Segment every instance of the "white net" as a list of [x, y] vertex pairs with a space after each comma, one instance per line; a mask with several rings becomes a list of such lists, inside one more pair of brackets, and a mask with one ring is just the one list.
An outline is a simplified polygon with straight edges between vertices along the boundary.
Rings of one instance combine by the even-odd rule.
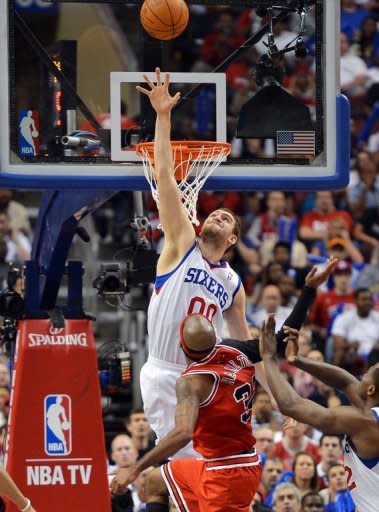
[[[193, 153], [186, 148], [185, 152], [180, 144], [173, 147], [173, 154], [174, 162], [180, 162], [175, 165], [175, 173], [180, 169], [181, 178], [178, 182], [178, 188], [182, 199], [183, 205], [191, 222], [195, 225], [199, 224], [197, 217], [197, 202], [199, 193], [205, 182], [208, 178], [221, 163], [230, 152], [230, 145], [216, 143], [212, 146], [198, 143], [196, 149]], [[148, 150], [142, 147], [139, 152], [142, 159], [144, 172], [146, 178], [150, 186], [154, 199], [159, 209], [159, 197], [157, 183], [153, 165]]]

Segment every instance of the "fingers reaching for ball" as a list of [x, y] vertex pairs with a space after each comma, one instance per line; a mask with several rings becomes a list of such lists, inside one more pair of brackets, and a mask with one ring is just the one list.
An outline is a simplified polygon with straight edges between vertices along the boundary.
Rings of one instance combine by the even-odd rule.
[[157, 113], [166, 113], [170, 112], [180, 99], [180, 91], [173, 95], [170, 95], [169, 89], [170, 81], [170, 77], [169, 73], [166, 73], [164, 82], [162, 82], [161, 71], [159, 67], [155, 68], [156, 76], [156, 84], [146, 75], [143, 76], [147, 85], [150, 89], [137, 85], [136, 88], [139, 92], [149, 97], [152, 106]]

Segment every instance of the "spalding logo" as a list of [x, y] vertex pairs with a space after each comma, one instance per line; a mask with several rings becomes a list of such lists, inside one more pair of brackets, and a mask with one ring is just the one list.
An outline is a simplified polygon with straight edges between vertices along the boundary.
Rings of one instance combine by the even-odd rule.
[[28, 333], [29, 347], [35, 347], [48, 345], [79, 346], [84, 347], [88, 347], [87, 333], [85, 332], [69, 334], [59, 334], [65, 329], [59, 329], [51, 327], [49, 331], [50, 334], [46, 334]]

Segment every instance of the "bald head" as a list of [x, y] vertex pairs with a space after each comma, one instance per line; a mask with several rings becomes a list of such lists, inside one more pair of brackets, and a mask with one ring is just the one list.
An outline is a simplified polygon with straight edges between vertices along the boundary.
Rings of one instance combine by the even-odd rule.
[[181, 346], [187, 357], [194, 360], [199, 360], [206, 356], [214, 347], [216, 343], [216, 335], [213, 327], [210, 321], [204, 316], [197, 314], [186, 316], [181, 325]]

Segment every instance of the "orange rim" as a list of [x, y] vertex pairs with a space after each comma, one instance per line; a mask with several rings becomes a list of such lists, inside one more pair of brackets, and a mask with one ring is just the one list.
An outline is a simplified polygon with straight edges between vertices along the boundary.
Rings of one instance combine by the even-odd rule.
[[[181, 162], [181, 155], [190, 156], [192, 161], [197, 159], [201, 154], [201, 159], [206, 159], [212, 157], [217, 157], [221, 152], [226, 156], [230, 155], [231, 145], [227, 143], [212, 141], [205, 141], [185, 140], [183, 141], [171, 141], [171, 145], [174, 150], [180, 148], [180, 151], [175, 151], [175, 163], [177, 164]], [[136, 145], [136, 154], [142, 157], [147, 153], [152, 160], [154, 156], [154, 142], [144, 142]]]
[[[212, 141], [190, 141], [171, 141], [171, 145], [173, 150], [175, 172], [174, 173], [175, 179], [179, 182], [189, 179], [189, 170], [191, 162], [209, 162], [230, 154], [231, 146], [229, 143], [225, 143]], [[146, 160], [146, 154], [153, 169], [154, 176], [156, 180], [154, 165], [154, 142], [144, 142], [136, 145], [136, 154], [140, 156]]]

